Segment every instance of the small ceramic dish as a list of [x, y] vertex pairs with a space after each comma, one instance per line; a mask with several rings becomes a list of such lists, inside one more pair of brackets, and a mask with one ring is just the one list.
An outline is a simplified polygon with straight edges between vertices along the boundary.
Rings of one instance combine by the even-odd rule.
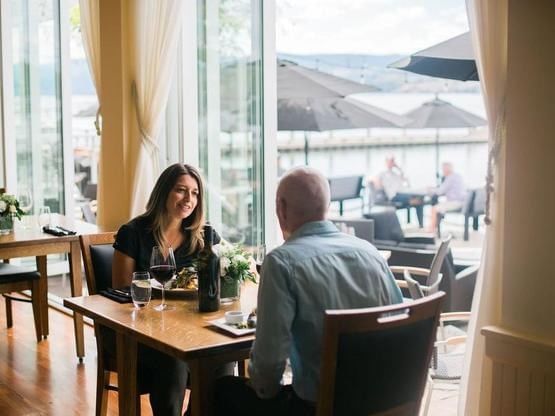
[[245, 318], [245, 314], [241, 311], [229, 311], [225, 313], [225, 322], [229, 324], [237, 324], [243, 322]]

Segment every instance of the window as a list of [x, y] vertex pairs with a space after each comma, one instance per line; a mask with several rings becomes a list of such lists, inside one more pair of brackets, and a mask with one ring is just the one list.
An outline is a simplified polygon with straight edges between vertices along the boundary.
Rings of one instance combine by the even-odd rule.
[[262, 0], [200, 0], [197, 4], [198, 80], [199, 136], [199, 165], [206, 180], [208, 218], [225, 239], [251, 246], [260, 244], [263, 240], [263, 200], [263, 108], [262, 69]]

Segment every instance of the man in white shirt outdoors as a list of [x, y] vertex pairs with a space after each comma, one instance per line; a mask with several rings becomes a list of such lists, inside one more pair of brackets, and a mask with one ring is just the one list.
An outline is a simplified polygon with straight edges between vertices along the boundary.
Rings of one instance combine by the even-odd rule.
[[[395, 162], [395, 158], [393, 155], [386, 157], [385, 162], [386, 166], [386, 170], [381, 172], [374, 178], [372, 180], [373, 185], [378, 197], [392, 202], [396, 202], [395, 198], [400, 191], [408, 186], [408, 181], [399, 165]], [[401, 202], [409, 202], [407, 198], [407, 201], [398, 201]]]
[[437, 188], [433, 188], [430, 193], [438, 197], [438, 203], [432, 206], [429, 228], [429, 232], [435, 232], [436, 230], [438, 219], [438, 214], [444, 214], [450, 211], [458, 211], [462, 209], [465, 201], [467, 192], [465, 186], [462, 176], [454, 171], [453, 163], [448, 162], [443, 162], [442, 167], [443, 179], [441, 185]]
[[[268, 254], [262, 266], [258, 296], [256, 338], [252, 348], [249, 369], [250, 379], [235, 377], [225, 377], [219, 380], [216, 387], [216, 414], [229, 416], [240, 415], [279, 415], [308, 416], [314, 414], [319, 378], [324, 310], [329, 309], [345, 309], [370, 307], [402, 302], [402, 297], [389, 268], [374, 246], [366, 241], [340, 232], [326, 217], [330, 201], [329, 181], [319, 172], [306, 166], [289, 170], [280, 181], [276, 197], [276, 212], [285, 243]], [[287, 359], [291, 361], [292, 385], [281, 385]]]

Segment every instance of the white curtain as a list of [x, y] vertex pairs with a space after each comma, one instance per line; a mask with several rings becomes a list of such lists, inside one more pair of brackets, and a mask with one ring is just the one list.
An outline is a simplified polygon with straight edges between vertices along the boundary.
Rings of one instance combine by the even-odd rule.
[[138, 127], [140, 134], [138, 146], [131, 147], [137, 149], [137, 154], [131, 158], [136, 160], [133, 184], [131, 195], [131, 217], [135, 216], [143, 212], [151, 190], [160, 172], [157, 140], [161, 130], [170, 88], [176, 62], [178, 42], [181, 31], [182, 17], [184, 0], [137, 0], [134, 5], [132, 39], [134, 53], [135, 77], [132, 89]]
[[491, 369], [485, 357], [485, 345], [480, 330], [483, 326], [499, 323], [501, 315], [502, 255], [504, 227], [503, 204], [505, 197], [505, 94], [507, 74], [508, 0], [467, 0], [467, 9], [479, 76], [488, 117], [489, 131], [488, 192], [489, 211], [487, 213], [488, 228], [482, 258], [482, 265], [476, 284], [473, 305], [473, 316], [470, 323], [466, 355], [466, 364], [461, 385], [458, 415], [489, 415], [489, 403], [491, 391]]
[[[100, 115], [101, 95], [101, 62], [100, 39], [100, 27], [99, 4], [99, 0], [79, 0], [81, 32], [85, 51], [89, 68], [96, 91], [99, 107], [96, 116], [95, 126], [98, 135], [101, 135], [100, 123], [99, 119]], [[98, 171], [97, 202], [97, 222], [102, 225], [107, 206], [103, 195], [106, 178], [102, 166], [102, 159], [100, 157]]]

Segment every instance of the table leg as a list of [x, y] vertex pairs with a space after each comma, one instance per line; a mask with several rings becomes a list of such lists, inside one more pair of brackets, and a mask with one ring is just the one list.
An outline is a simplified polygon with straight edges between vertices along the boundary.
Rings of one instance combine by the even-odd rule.
[[131, 337], [121, 332], [117, 332], [116, 337], [118, 380], [118, 393], [119, 415], [130, 416], [136, 416], [137, 407], [137, 342]]
[[[80, 246], [78, 241], [72, 241], [69, 256], [70, 277], [71, 293], [72, 297], [82, 296], [81, 256]], [[84, 347], [84, 336], [83, 317], [81, 314], [74, 312], [74, 327], [76, 346], [76, 353], [81, 363], [85, 354]]]
[[45, 339], [49, 334], [48, 309], [48, 291], [47, 260], [46, 256], [36, 256], [36, 263], [37, 269], [40, 275], [39, 284], [40, 313], [40, 320], [41, 324], [40, 333]]

